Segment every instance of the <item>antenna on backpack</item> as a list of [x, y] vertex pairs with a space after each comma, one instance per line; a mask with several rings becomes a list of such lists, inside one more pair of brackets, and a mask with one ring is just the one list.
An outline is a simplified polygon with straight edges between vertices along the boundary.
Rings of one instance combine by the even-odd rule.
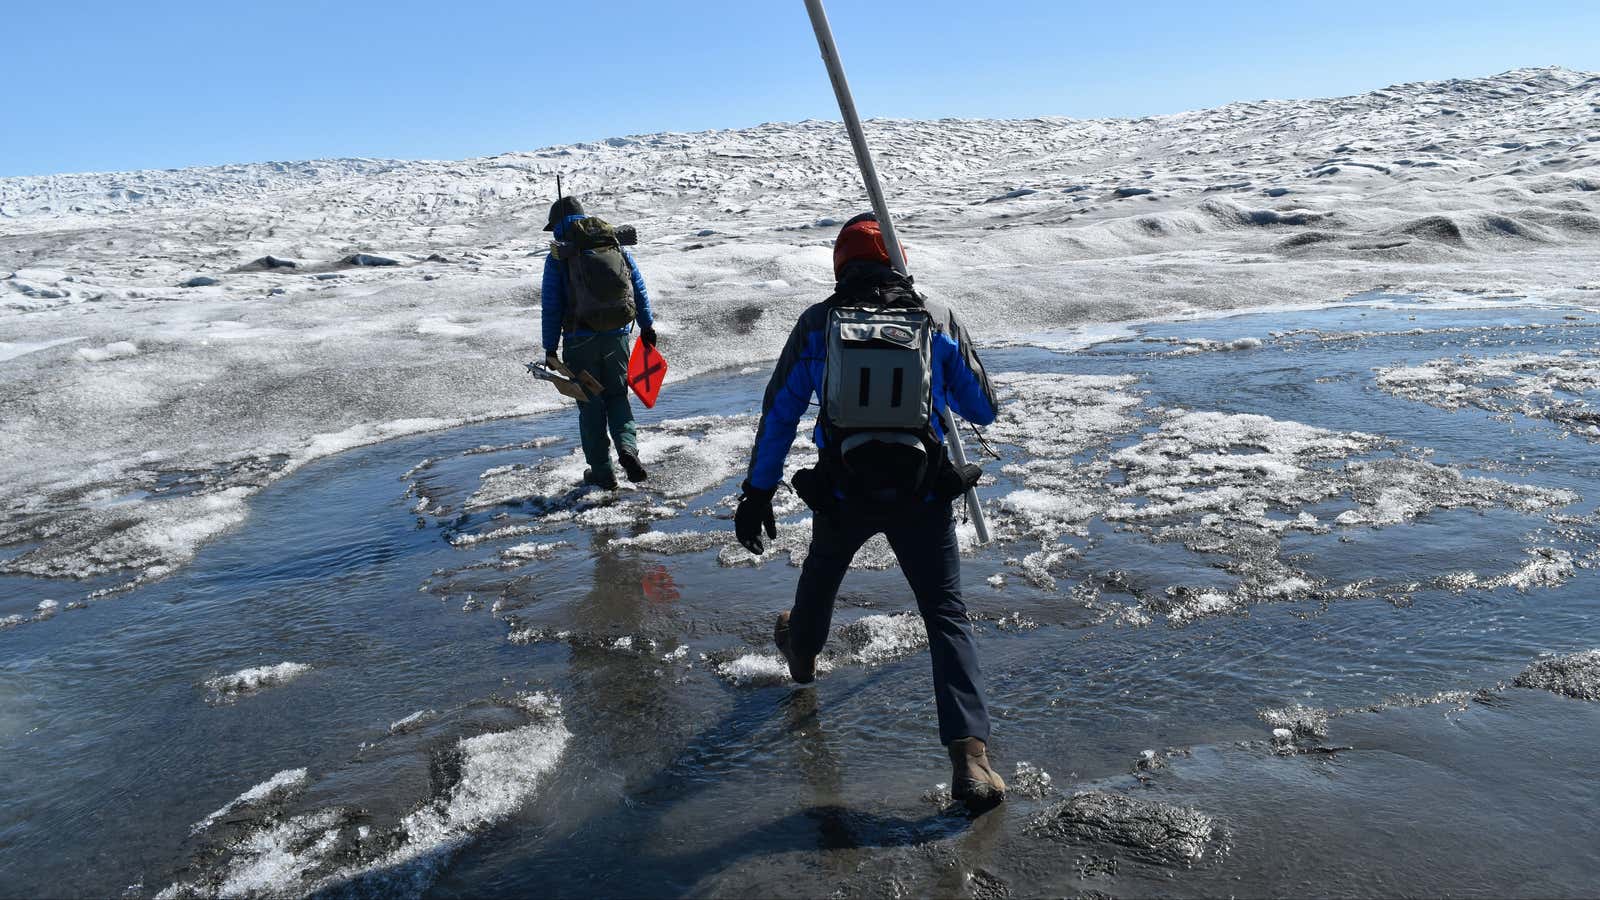
[[562, 175], [558, 172], [556, 176], [557, 180], [557, 190], [558, 200], [564, 196], [562, 181]]

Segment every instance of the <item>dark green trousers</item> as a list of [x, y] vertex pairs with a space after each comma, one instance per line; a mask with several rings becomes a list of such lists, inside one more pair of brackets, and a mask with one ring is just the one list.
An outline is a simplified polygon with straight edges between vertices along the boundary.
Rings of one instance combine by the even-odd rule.
[[564, 338], [562, 361], [575, 373], [586, 371], [605, 388], [601, 397], [579, 403], [579, 424], [582, 447], [587, 464], [598, 475], [613, 473], [609, 438], [614, 439], [620, 451], [637, 455], [636, 428], [625, 381], [632, 335], [624, 333], [576, 337], [568, 336]]

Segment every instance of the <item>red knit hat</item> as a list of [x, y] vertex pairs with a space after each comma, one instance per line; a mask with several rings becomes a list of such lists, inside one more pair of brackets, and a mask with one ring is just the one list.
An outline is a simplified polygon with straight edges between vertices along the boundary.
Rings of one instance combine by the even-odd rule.
[[887, 265], [891, 264], [878, 222], [870, 212], [853, 218], [842, 229], [835, 241], [833, 253], [833, 262], [835, 277], [839, 277], [846, 264], [858, 260], [868, 260]]

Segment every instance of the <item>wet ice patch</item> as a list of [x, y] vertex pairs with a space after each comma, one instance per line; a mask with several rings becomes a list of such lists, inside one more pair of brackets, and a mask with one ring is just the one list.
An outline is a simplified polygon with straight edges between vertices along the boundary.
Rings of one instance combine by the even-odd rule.
[[414, 712], [401, 719], [391, 723], [387, 732], [392, 735], [408, 733], [417, 730], [430, 721], [437, 717], [437, 713], [430, 709], [423, 709]]
[[404, 817], [395, 833], [403, 840], [385, 855], [339, 877], [338, 881], [359, 882], [377, 890], [421, 893], [453, 855], [484, 827], [505, 819], [530, 799], [555, 767], [572, 735], [559, 719], [560, 705], [551, 695], [539, 694], [523, 698], [519, 704], [537, 720], [532, 724], [508, 731], [484, 734], [461, 740], [456, 747], [459, 777], [448, 793]]
[[756, 416], [708, 416], [671, 421], [640, 433], [640, 459], [651, 472], [649, 486], [668, 498], [683, 498], [703, 494], [743, 471], [747, 463], [757, 424]]
[[225, 700], [251, 694], [287, 683], [312, 670], [312, 666], [293, 662], [285, 662], [274, 665], [250, 668], [233, 673], [209, 679], [203, 683], [216, 699]]
[[[673, 500], [700, 495], [736, 475], [746, 463], [756, 424], [755, 416], [712, 416], [677, 420], [639, 429], [639, 454], [642, 464], [651, 472], [649, 480], [625, 490], [647, 491]], [[466, 509], [479, 509], [507, 503], [561, 504], [566, 497], [580, 487], [586, 464], [580, 449], [533, 465], [504, 466], [484, 471], [478, 489], [466, 503]]]
[[541, 529], [536, 525], [507, 525], [481, 533], [459, 533], [450, 535], [448, 540], [451, 545], [458, 548], [467, 548], [483, 542], [490, 542], [524, 536], [536, 533]]
[[1263, 721], [1276, 730], [1285, 730], [1292, 736], [1320, 739], [1327, 738], [1330, 718], [1328, 711], [1299, 704], [1294, 704], [1287, 707], [1264, 709], [1259, 714]]
[[836, 661], [871, 665], [900, 658], [929, 646], [926, 629], [921, 616], [912, 612], [888, 615], [868, 615], [836, 629], [835, 640], [843, 643], [845, 648], [842, 658]]
[[1079, 792], [1035, 817], [1025, 826], [1030, 834], [1066, 841], [1118, 845], [1151, 862], [1185, 865], [1202, 859], [1218, 828], [1212, 817], [1195, 809], [1104, 791]]
[[[157, 897], [254, 896], [304, 895], [333, 890], [361, 894], [414, 896], [423, 893], [453, 856], [479, 834], [515, 813], [547, 782], [570, 741], [557, 698], [543, 692], [516, 696], [511, 704], [527, 713], [528, 725], [457, 740], [439, 769], [449, 780], [438, 795], [415, 808], [392, 827], [376, 833], [359, 810], [337, 807], [284, 816], [270, 815], [200, 858], [198, 873], [161, 891]], [[304, 781], [293, 772], [279, 774], [285, 785]], [[247, 794], [266, 788], [263, 798], [282, 788], [262, 785]]]
[[[896, 660], [917, 652], [928, 646], [925, 627], [920, 616], [914, 613], [868, 615], [836, 627], [828, 644], [816, 660], [816, 670], [820, 675], [842, 666], [868, 666]], [[786, 662], [776, 653], [746, 652], [715, 663], [713, 670], [723, 679], [736, 686], [768, 686], [792, 683]]]
[[1168, 589], [1168, 599], [1161, 607], [1171, 625], [1182, 626], [1199, 619], [1237, 612], [1244, 606], [1245, 601], [1238, 596], [1213, 590], [1197, 590], [1182, 585]]
[[1580, 351], [1568, 350], [1558, 354], [1517, 354], [1487, 357], [1468, 356], [1437, 359], [1415, 366], [1398, 366], [1378, 369], [1378, 387], [1396, 396], [1419, 401], [1447, 410], [1473, 407], [1501, 415], [1514, 414], [1551, 421], [1576, 434], [1600, 441], [1600, 350]]
[[54, 522], [11, 535], [14, 539], [42, 541], [42, 546], [0, 563], [0, 573], [47, 577], [87, 578], [125, 569], [140, 569], [147, 577], [158, 577], [192, 558], [204, 542], [241, 523], [246, 515], [245, 500], [255, 491], [241, 487], [138, 504], [134, 507], [106, 507], [81, 511]]
[[1269, 514], [1327, 500], [1352, 488], [1330, 464], [1345, 457], [1381, 446], [1385, 441], [1370, 434], [1338, 432], [1260, 415], [1171, 410], [1164, 412], [1156, 430], [1134, 444], [1110, 454], [1110, 463], [1121, 474], [1104, 488], [1110, 497], [1103, 516], [1109, 521], [1133, 523], [1156, 542], [1180, 541], [1193, 551], [1219, 554], [1241, 575], [1238, 587], [1174, 585], [1144, 603], [1152, 611], [1165, 615], [1170, 625], [1182, 625], [1211, 616], [1232, 614], [1253, 603], [1300, 599], [1309, 594], [1315, 582], [1280, 559], [1281, 537], [1285, 530], [1309, 526], [1302, 515], [1287, 519]]
[[1114, 519], [1145, 519], [1206, 509], [1220, 511], [1245, 508], [1272, 499], [1319, 499], [1326, 494], [1307, 482], [1308, 466], [1316, 461], [1338, 459], [1379, 446], [1383, 439], [1362, 433], [1342, 433], [1260, 415], [1175, 411], [1168, 413], [1157, 432], [1136, 445], [1114, 453], [1112, 460], [1127, 472], [1127, 481], [1112, 492], [1120, 498], [1141, 499], [1143, 503], [1122, 505], [1108, 513]]
[[1037, 801], [1058, 793], [1052, 782], [1052, 777], [1042, 768], [1026, 761], [1019, 761], [1016, 765], [1013, 773], [1007, 780], [1007, 790], [1009, 794]]
[[1396, 458], [1347, 465], [1342, 472], [1346, 483], [1342, 486], [1359, 504], [1357, 508], [1339, 514], [1334, 521], [1341, 525], [1389, 525], [1407, 521], [1434, 509], [1468, 507], [1482, 509], [1505, 506], [1523, 513], [1533, 513], [1571, 504], [1580, 498], [1568, 491], [1546, 489], [1487, 478], [1465, 476], [1455, 469], [1414, 459]]
[[191, 827], [191, 834], [196, 834], [209, 828], [218, 821], [240, 809], [280, 801], [301, 790], [309, 783], [308, 769], [298, 768], [282, 771], [250, 789], [213, 812]]
[[518, 565], [532, 561], [542, 561], [552, 559], [563, 549], [571, 547], [570, 541], [556, 541], [554, 542], [531, 542], [520, 544], [501, 550], [499, 555], [503, 564]]
[[248, 897], [306, 893], [313, 885], [307, 883], [306, 874], [332, 866], [334, 852], [339, 849], [356, 814], [353, 810], [329, 809], [276, 821], [270, 819], [261, 827], [250, 831], [227, 848], [227, 861], [219, 870], [207, 873], [195, 881], [174, 883], [156, 894], [159, 900], [196, 897]]
[[1563, 549], [1539, 547], [1528, 551], [1529, 559], [1521, 568], [1502, 577], [1483, 582], [1483, 586], [1491, 588], [1503, 585], [1513, 587], [1522, 592], [1526, 592], [1536, 587], [1556, 587], [1571, 579], [1574, 574], [1574, 562], [1572, 553]]
[[600, 649], [641, 657], [654, 655], [659, 643], [652, 637], [585, 632], [543, 626], [525, 625], [512, 615], [507, 640], [513, 644], [528, 645], [551, 643], [564, 644], [573, 648]]
[[61, 609], [59, 602], [53, 599], [46, 598], [37, 602], [31, 616], [19, 614], [8, 615], [0, 618], [0, 630], [14, 627], [31, 622], [41, 622], [53, 618]]
[[[1164, 412], [1158, 429], [1135, 444], [1110, 454], [1110, 461], [1122, 474], [1105, 488], [1111, 498], [1103, 515], [1107, 521], [1133, 523], [1156, 542], [1181, 541], [1190, 551], [1220, 555], [1240, 578], [1236, 587], [1176, 585], [1166, 588], [1161, 598], [1146, 597], [1143, 605], [1179, 626], [1210, 616], [1233, 614], [1254, 603], [1292, 601], [1338, 594], [1282, 558], [1282, 536], [1289, 531], [1321, 533], [1328, 529], [1303, 507], [1346, 499], [1351, 505], [1333, 518], [1340, 527], [1391, 527], [1444, 509], [1505, 507], [1528, 515], [1576, 502], [1572, 493], [1465, 475], [1452, 468], [1406, 457], [1343, 461], [1348, 457], [1388, 447], [1391, 442], [1371, 434], [1334, 431], [1263, 416], [1172, 410]], [[1548, 563], [1538, 573], [1553, 578]]]
[[660, 505], [644, 501], [625, 501], [616, 503], [593, 507], [577, 513], [571, 518], [573, 522], [582, 526], [595, 529], [644, 524], [653, 521], [673, 518], [682, 510], [677, 507]]
[[611, 539], [610, 546], [614, 548], [635, 550], [666, 555], [675, 555], [701, 552], [735, 543], [731, 530], [719, 533], [690, 531], [680, 532], [651, 531], [641, 535]]
[[1263, 346], [1263, 341], [1255, 337], [1241, 337], [1230, 340], [1220, 340], [1205, 338], [1167, 339], [1168, 343], [1178, 344], [1180, 348], [1170, 352], [1167, 356], [1183, 356], [1201, 353], [1239, 351], [1257, 349]]
[[[715, 671], [721, 677], [736, 686], [775, 686], [793, 683], [786, 663], [778, 654], [746, 653], [715, 665]], [[817, 669], [820, 674], [823, 670], [823, 660], [819, 659]]]
[[1578, 699], [1594, 701], [1600, 699], [1600, 648], [1559, 656], [1548, 657], [1537, 660], [1515, 678], [1513, 684], [1519, 687], [1548, 690]]
[[1071, 494], [1024, 488], [1012, 492], [999, 500], [999, 508], [1036, 528], [1051, 530], [1051, 526], [1073, 525], [1088, 521], [1104, 509], [1104, 504], [1082, 494]]
[[521, 627], [514, 625], [506, 637], [510, 643], [521, 645], [528, 645], [553, 642], [562, 643], [568, 642], [574, 638], [574, 633], [569, 630], [538, 627]]
[[1019, 446], [1032, 457], [1056, 457], [1103, 445], [1110, 438], [1131, 430], [1137, 423], [1131, 414], [1142, 401], [1138, 396], [1124, 392], [1139, 380], [1131, 375], [1100, 376], [1051, 373], [1005, 372], [992, 376], [1002, 403], [1000, 418], [985, 431], [988, 438]]

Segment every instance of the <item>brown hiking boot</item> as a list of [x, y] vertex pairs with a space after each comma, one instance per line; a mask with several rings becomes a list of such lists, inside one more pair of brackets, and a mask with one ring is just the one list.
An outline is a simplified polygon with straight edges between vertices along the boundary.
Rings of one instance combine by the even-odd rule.
[[1003, 800], [1006, 786], [1000, 775], [992, 769], [987, 758], [985, 742], [977, 738], [967, 737], [951, 742], [947, 747], [953, 768], [950, 790], [954, 799], [965, 804], [970, 811], [977, 813], [993, 808]]
[[815, 657], [801, 659], [792, 655], [789, 647], [790, 631], [790, 612], [786, 611], [779, 614], [774, 630], [774, 643], [788, 665], [789, 671], [794, 681], [801, 684], [809, 684], [815, 680]]

